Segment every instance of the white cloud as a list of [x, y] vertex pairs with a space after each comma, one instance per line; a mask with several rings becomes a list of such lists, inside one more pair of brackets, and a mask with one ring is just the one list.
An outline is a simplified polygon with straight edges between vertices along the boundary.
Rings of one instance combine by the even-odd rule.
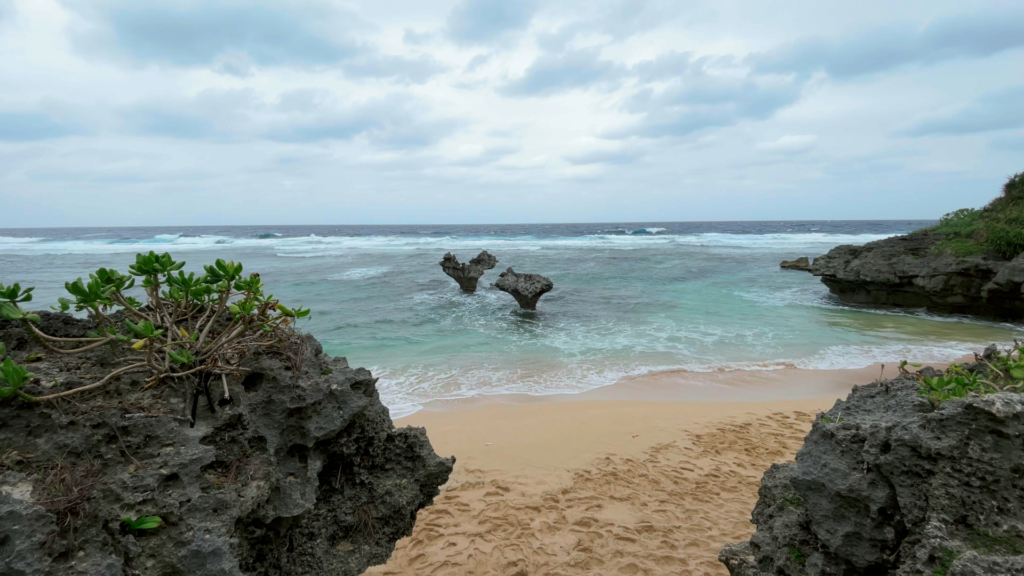
[[[1024, 20], [1016, 1], [991, 0], [984, 10], [967, 12], [954, 0], [850, 3], [795, 0], [787, 11], [771, 10], [755, 0], [675, 2], [668, 0], [563, 0], [516, 2], [497, 0], [254, 1], [214, 0], [139, 5], [129, 0], [0, 0], [0, 176], [0, 201], [7, 221], [24, 226], [266, 223], [265, 206], [284, 193], [295, 202], [274, 209], [273, 218], [282, 223], [564, 221], [768, 218], [927, 217], [988, 200], [1006, 175], [1020, 170], [1021, 94], [1024, 48], [1017, 31]], [[203, 201], [201, 214], [181, 200]]]
[[817, 135], [784, 135], [775, 140], [761, 142], [756, 145], [756, 149], [777, 153], [790, 154], [806, 152], [813, 147], [817, 139]]

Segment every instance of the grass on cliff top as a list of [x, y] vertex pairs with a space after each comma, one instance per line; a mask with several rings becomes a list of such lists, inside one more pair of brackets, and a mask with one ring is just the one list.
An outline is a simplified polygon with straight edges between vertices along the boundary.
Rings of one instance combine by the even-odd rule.
[[944, 215], [937, 226], [924, 229], [930, 232], [941, 234], [944, 238], [934, 251], [957, 256], [967, 256], [992, 251], [1004, 258], [1011, 259], [1024, 252], [1024, 172], [1019, 172], [1009, 178], [1003, 187], [1001, 196], [997, 197], [982, 209], [964, 208]]

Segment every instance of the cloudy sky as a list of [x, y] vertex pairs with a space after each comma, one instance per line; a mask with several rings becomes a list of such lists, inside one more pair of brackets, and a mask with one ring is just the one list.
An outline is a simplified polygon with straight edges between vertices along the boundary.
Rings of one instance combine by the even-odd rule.
[[966, 3], [939, 0], [861, 1], [468, 0], [278, 1], [263, 0], [0, 0], [0, 227], [253, 224], [446, 223], [932, 218], [952, 209], [986, 203], [1009, 174], [1024, 169], [1024, 10], [1020, 0]]

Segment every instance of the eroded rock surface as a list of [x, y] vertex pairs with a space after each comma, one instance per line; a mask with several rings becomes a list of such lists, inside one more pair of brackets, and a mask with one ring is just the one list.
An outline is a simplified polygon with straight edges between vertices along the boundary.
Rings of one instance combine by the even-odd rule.
[[785, 260], [780, 263], [780, 267], [786, 269], [796, 270], [810, 272], [811, 270], [811, 263], [808, 257], [800, 257], [792, 261]]
[[[142, 375], [126, 376], [91, 397], [84, 395], [34, 406], [19, 402], [0, 402], [0, 575], [187, 575], [191, 576], [290, 575], [359, 575], [369, 566], [386, 562], [398, 539], [410, 533], [418, 510], [430, 504], [453, 468], [454, 458], [438, 458], [421, 428], [395, 428], [367, 369], [349, 367], [345, 359], [326, 356], [314, 337], [292, 334], [288, 346], [278, 351], [255, 349], [241, 364], [251, 372], [229, 379], [230, 403], [225, 400], [219, 381], [213, 387], [214, 414], [203, 397], [194, 429], [184, 418], [184, 388], [166, 383], [148, 391]], [[105, 350], [27, 364], [36, 377], [26, 390], [31, 393], [93, 381], [119, 364], [116, 352]], [[37, 350], [18, 325], [0, 321], [0, 338], [19, 361]], [[50, 334], [67, 337], [86, 332], [88, 322], [44, 312], [42, 321]], [[157, 529], [133, 535], [124, 533], [119, 518], [158, 515], [166, 523]]]
[[914, 307], [924, 307], [941, 312], [962, 313], [998, 318], [1019, 319], [1024, 317], [1024, 253], [1011, 261], [1002, 260], [992, 253], [961, 257], [937, 253], [932, 250], [942, 240], [941, 236], [926, 231], [868, 243], [862, 246], [840, 245], [814, 261], [811, 271], [836, 295], [847, 302]]
[[486, 271], [494, 268], [498, 262], [497, 258], [486, 251], [483, 251], [467, 263], [459, 263], [457, 257], [450, 253], [446, 253], [440, 263], [443, 271], [457, 282], [462, 290], [469, 292], [475, 292], [479, 279]]
[[773, 465], [764, 475], [752, 519], [758, 528], [749, 542], [726, 546], [719, 557], [733, 576], [804, 575], [928, 575], [1024, 574], [1024, 394], [1003, 393], [946, 401], [937, 409], [917, 393], [914, 381], [897, 379], [859, 387], [816, 421], [794, 463]]
[[553, 282], [547, 277], [536, 274], [517, 274], [511, 267], [501, 273], [499, 279], [494, 286], [499, 289], [512, 295], [523, 310], [535, 310], [540, 297], [553, 289]]

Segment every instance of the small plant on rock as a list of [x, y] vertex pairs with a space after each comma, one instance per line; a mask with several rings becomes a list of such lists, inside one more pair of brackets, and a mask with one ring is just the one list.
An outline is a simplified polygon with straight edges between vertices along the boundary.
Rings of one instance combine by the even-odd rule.
[[[22, 310], [21, 305], [32, 300], [32, 287], [22, 289], [19, 284], [0, 286], [0, 318], [17, 322], [48, 352], [62, 355], [80, 353], [103, 346], [119, 347], [126, 365], [112, 371], [98, 382], [45, 396], [32, 397], [20, 390], [33, 376], [9, 358], [4, 361], [0, 384], [0, 399], [16, 396], [28, 401], [46, 401], [101, 388], [119, 376], [135, 372], [149, 373], [148, 388], [167, 380], [186, 379], [196, 391], [204, 390], [209, 400], [209, 382], [215, 377], [222, 378], [226, 390], [226, 375], [245, 372], [237, 363], [250, 347], [270, 346], [282, 340], [281, 330], [311, 313], [308, 309], [286, 307], [271, 295], [265, 294], [258, 273], [244, 277], [242, 264], [219, 259], [212, 265], [204, 266], [205, 274], [183, 273], [184, 262], [175, 261], [169, 254], [137, 254], [127, 276], [112, 269], [101, 268], [84, 280], [79, 278], [64, 285], [72, 298], [59, 298], [55, 310], [85, 312], [97, 325], [83, 338], [65, 338], [48, 335], [37, 327], [41, 317]], [[124, 293], [136, 285], [138, 277], [145, 297], [144, 303]], [[124, 312], [123, 321], [111, 315], [116, 308]], [[196, 404], [193, 400], [192, 419], [194, 424]]]
[[955, 374], [946, 373], [946, 375], [934, 377], [923, 377], [918, 384], [918, 393], [924, 396], [936, 407], [946, 400], [966, 397], [969, 393], [983, 394], [989, 391], [976, 374], [965, 373]]
[[[957, 364], [951, 364], [944, 375], [936, 377], [918, 377], [918, 393], [925, 396], [937, 407], [944, 401], [955, 398], [963, 398], [970, 394], [982, 394], [1002, 392], [1021, 392], [1024, 388], [1024, 342], [1015, 339], [1013, 346], [1004, 352], [996, 350], [991, 357], [976, 356], [977, 362], [985, 366], [980, 372], [972, 372]], [[904, 361], [900, 366], [903, 372]]]
[[0, 342], [0, 359], [4, 359], [0, 367], [0, 400], [16, 396], [25, 400], [34, 401], [32, 397], [19, 390], [33, 378], [34, 374], [28, 371], [22, 366], [16, 363], [10, 358], [5, 359], [6, 353], [6, 348], [4, 344]]
[[124, 517], [120, 519], [121, 525], [124, 531], [129, 534], [134, 534], [141, 531], [152, 530], [162, 525], [164, 520], [157, 516], [141, 516], [134, 520], [129, 517]]

